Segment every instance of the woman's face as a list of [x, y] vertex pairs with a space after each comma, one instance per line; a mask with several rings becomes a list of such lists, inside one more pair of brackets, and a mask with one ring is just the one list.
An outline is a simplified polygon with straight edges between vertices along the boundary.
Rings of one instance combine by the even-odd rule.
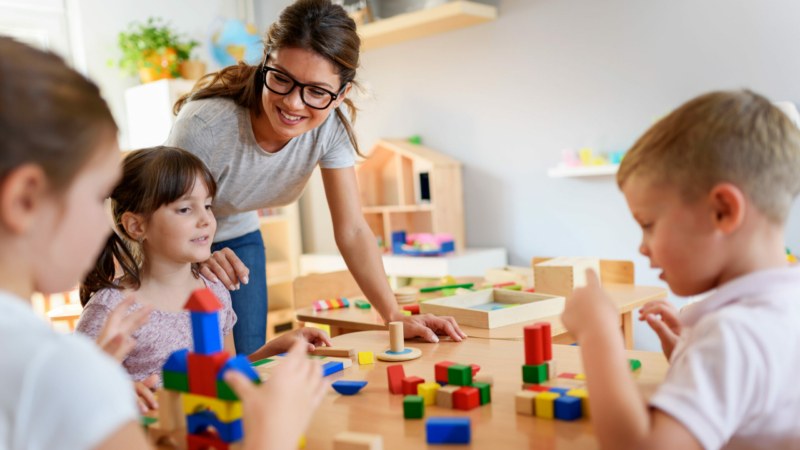
[[[281, 95], [271, 91], [265, 87], [262, 91], [262, 106], [272, 129], [279, 137], [288, 140], [298, 136], [319, 126], [326, 120], [333, 109], [341, 104], [350, 88], [350, 86], [333, 102], [327, 108], [320, 110], [309, 107], [302, 101], [300, 88], [296, 87], [286, 95]], [[339, 93], [342, 81], [331, 63], [316, 53], [297, 48], [283, 48], [272, 52], [267, 61], [267, 67], [276, 69], [289, 76], [300, 83], [317, 86], [333, 93]], [[309, 100], [309, 88], [306, 88], [306, 99]]]

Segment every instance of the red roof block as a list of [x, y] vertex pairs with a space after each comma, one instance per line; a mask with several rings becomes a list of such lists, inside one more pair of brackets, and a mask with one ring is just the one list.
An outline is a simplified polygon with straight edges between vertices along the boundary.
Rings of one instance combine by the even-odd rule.
[[212, 312], [221, 310], [222, 306], [214, 294], [207, 288], [195, 290], [183, 308], [190, 311], [199, 312]]

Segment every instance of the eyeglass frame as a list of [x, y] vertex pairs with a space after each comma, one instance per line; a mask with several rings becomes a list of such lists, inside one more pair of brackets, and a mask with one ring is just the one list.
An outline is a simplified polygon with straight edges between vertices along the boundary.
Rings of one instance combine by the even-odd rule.
[[[300, 86], [300, 97], [302, 102], [307, 106], [313, 109], [320, 110], [326, 110], [332, 103], [336, 101], [346, 87], [347, 83], [342, 84], [338, 94], [332, 92], [324, 88], [311, 84], [305, 84], [297, 82], [294, 78], [282, 71], [271, 67], [266, 66], [266, 57], [264, 63], [262, 64], [263, 80], [264, 85], [269, 91], [279, 95], [289, 95], [296, 87]], [[323, 91], [327, 93], [331, 96], [331, 101], [324, 107], [318, 107], [310, 105], [305, 101], [304, 94], [304, 89], [307, 87], [312, 87]], [[277, 72], [292, 81], [292, 85], [289, 91], [285, 93], [278, 92], [270, 88], [267, 83], [267, 76], [269, 71]]]

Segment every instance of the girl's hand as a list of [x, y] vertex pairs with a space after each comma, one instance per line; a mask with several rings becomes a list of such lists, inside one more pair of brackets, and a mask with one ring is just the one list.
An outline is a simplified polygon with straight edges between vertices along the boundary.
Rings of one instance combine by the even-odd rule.
[[97, 344], [104, 351], [120, 362], [124, 360], [127, 355], [136, 345], [136, 340], [131, 338], [132, 334], [149, 321], [149, 313], [153, 311], [153, 305], [145, 305], [129, 314], [126, 314], [134, 302], [134, 297], [130, 296], [121, 302], [112, 312], [109, 316], [104, 327], [99, 334], [96, 340]]
[[449, 335], [454, 341], [459, 342], [468, 337], [458, 326], [454, 318], [445, 316], [438, 317], [431, 314], [427, 314], [408, 316], [398, 312], [399, 315], [394, 316], [391, 321], [398, 321], [403, 322], [404, 335], [405, 339], [421, 336], [429, 342], [434, 343], [440, 342], [437, 335]]
[[249, 270], [230, 248], [226, 248], [212, 253], [211, 257], [206, 261], [200, 264], [200, 273], [209, 280], [213, 282], [221, 281], [229, 290], [238, 290], [240, 286], [239, 280], [245, 284], [249, 284]]
[[586, 270], [587, 286], [575, 289], [566, 301], [564, 311], [561, 318], [564, 325], [572, 336], [580, 343], [585, 336], [589, 336], [610, 331], [614, 332], [618, 331], [619, 313], [611, 300], [602, 288], [597, 274], [591, 269]]
[[306, 357], [306, 349], [309, 344], [301, 339], [297, 339], [292, 345], [288, 356], [275, 369], [267, 382], [257, 385], [240, 373], [231, 370], [226, 373], [224, 379], [242, 401], [244, 433], [244, 449], [281, 449], [296, 448], [301, 435], [306, 429], [314, 413], [328, 390], [329, 384], [322, 376], [320, 365], [313, 360]]
[[158, 409], [158, 404], [152, 390], [152, 386], [159, 381], [159, 377], [156, 373], [141, 382], [134, 382], [134, 388], [137, 394], [137, 402], [141, 413], [146, 414], [151, 409]]
[[657, 334], [661, 342], [663, 351], [668, 360], [679, 338], [682, 328], [678, 316], [678, 312], [672, 303], [665, 299], [659, 299], [648, 302], [641, 307], [639, 321], [646, 320], [648, 324]]
[[269, 342], [270, 350], [276, 354], [284, 353], [292, 347], [298, 339], [306, 342], [307, 352], [313, 352], [315, 348], [324, 345], [331, 347], [333, 346], [330, 336], [324, 331], [317, 328], [309, 327], [303, 327], [281, 335]]

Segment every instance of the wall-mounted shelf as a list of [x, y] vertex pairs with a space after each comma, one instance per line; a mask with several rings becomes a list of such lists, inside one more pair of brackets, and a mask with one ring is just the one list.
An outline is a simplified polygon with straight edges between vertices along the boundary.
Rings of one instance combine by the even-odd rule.
[[548, 176], [551, 178], [579, 177], [601, 176], [608, 175], [613, 175], [617, 173], [619, 166], [618, 164], [605, 164], [607, 165], [591, 166], [567, 167], [557, 167], [548, 169]]
[[380, 20], [364, 25], [359, 25], [358, 32], [361, 38], [361, 51], [367, 50], [419, 38], [495, 20], [498, 14], [497, 8], [493, 6], [465, 0], [458, 0], [435, 7], [403, 14]]

